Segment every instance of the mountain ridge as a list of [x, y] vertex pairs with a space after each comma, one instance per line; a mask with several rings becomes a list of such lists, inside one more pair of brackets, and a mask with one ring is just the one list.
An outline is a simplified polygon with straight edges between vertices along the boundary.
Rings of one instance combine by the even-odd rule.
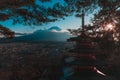
[[[33, 42], [46, 41], [65, 41], [69, 38], [73, 36], [74, 35], [69, 34], [71, 33], [65, 32], [59, 32], [63, 30], [58, 27], [54, 26], [46, 30], [40, 30], [42, 29], [38, 30], [37, 30], [34, 32], [33, 33], [22, 36], [16, 37], [11, 40], [11, 41], [16, 42]], [[52, 31], [55, 30], [56, 30], [56, 32]]]

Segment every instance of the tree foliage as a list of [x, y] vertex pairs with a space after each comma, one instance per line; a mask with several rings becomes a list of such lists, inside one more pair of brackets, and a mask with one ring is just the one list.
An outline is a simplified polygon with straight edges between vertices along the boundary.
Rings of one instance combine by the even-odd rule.
[[[110, 7], [111, 8], [113, 9], [111, 10], [114, 10], [119, 8], [119, 4], [120, 2], [117, 0], [105, 0], [107, 1], [101, 0], [65, 0], [61, 1], [61, 4], [60, 2], [56, 3], [51, 7], [47, 6], [49, 7], [42, 6], [42, 4], [36, 4], [36, 1], [40, 1], [42, 3], [50, 2], [53, 0], [10, 0], [12, 1], [6, 0], [1, 0], [0, 3], [1, 4], [0, 7], [0, 21], [4, 21], [10, 19], [11, 19], [15, 22], [13, 23], [20, 23], [30, 25], [40, 25], [47, 22], [53, 22], [61, 18], [75, 14], [75, 15], [80, 14], [82, 10], [89, 12], [93, 11], [95, 9], [99, 6], [100, 7], [105, 10], [99, 13], [105, 14], [108, 13]], [[114, 7], [114, 9], [112, 8]], [[106, 3], [108, 4], [105, 4]]]
[[[3, 1], [4, 0], [0, 1], [0, 21], [4, 21], [9, 19], [13, 19], [14, 23], [21, 23], [31, 25], [39, 25], [43, 23], [56, 21], [57, 19], [62, 18], [66, 16], [68, 16], [74, 12], [79, 13], [80, 13], [84, 6], [85, 10], [87, 10], [91, 7], [95, 7], [94, 6], [96, 2], [96, 0], [64, 0], [63, 4], [59, 3], [61, 2], [55, 4], [51, 7], [46, 8], [45, 6], [41, 6], [41, 4], [36, 4], [36, 0], [14, 0], [8, 1], [10, 0], [5, 0]], [[41, 2], [49, 2], [52, 0], [38, 0]]]
[[[101, 40], [102, 42], [102, 43], [104, 42], [104, 46], [108, 46], [106, 48], [112, 47], [114, 45], [109, 45], [113, 43], [117, 46], [119, 45], [120, 39], [120, 1], [118, 0], [100, 0], [99, 3], [100, 8], [101, 6], [101, 10], [98, 12], [99, 13], [94, 15], [93, 24], [95, 27], [94, 26], [95, 31], [95, 35], [98, 37], [100, 37], [103, 39]], [[111, 24], [113, 28], [111, 31], [111, 29], [107, 29], [107, 25], [108, 25]], [[106, 40], [106, 43], [105, 45], [105, 41], [102, 41], [102, 40]]]
[[[94, 14], [94, 18], [92, 20], [93, 25], [87, 25], [83, 26], [85, 27], [84, 31], [85, 31], [87, 35], [93, 37], [94, 41], [97, 42], [98, 45], [99, 43], [99, 47], [103, 50], [112, 51], [116, 51], [116, 48], [117, 50], [120, 46], [120, 1], [118, 0], [96, 0], [99, 2], [97, 3], [98, 9], [97, 7], [98, 11], [98, 12]], [[82, 30], [81, 28], [77, 30], [69, 30], [72, 34], [79, 35], [80, 35], [80, 34]]]
[[7, 28], [1, 25], [0, 26], [0, 35], [4, 35], [5, 38], [13, 38], [15, 34], [14, 32]]
[[[64, 0], [61, 2], [65, 4], [61, 4], [60, 2], [56, 3], [51, 7], [47, 6], [49, 7], [41, 6], [43, 5], [39, 3], [41, 2], [42, 3], [50, 2], [53, 0], [9, 0], [11, 1], [7, 0], [1, 0], [0, 3], [0, 21], [4, 21], [3, 22], [10, 19], [11, 20], [13, 20], [13, 24], [19, 23], [21, 24], [28, 25], [32, 26], [30, 25], [41, 25], [45, 23], [52, 22], [53, 22], [59, 19], [64, 19], [64, 17], [72, 15], [74, 13], [80, 13], [84, 6], [85, 10], [89, 10], [90, 6], [93, 7], [94, 7], [96, 0]], [[38, 4], [35, 2], [40, 1]]]
[[[120, 28], [119, 30], [120, 22], [120, 1], [118, 0], [64, 0], [60, 3], [61, 2], [56, 3], [51, 7], [47, 6], [49, 7], [42, 6], [42, 4], [36, 4], [36, 1], [40, 1], [42, 3], [50, 2], [53, 0], [9, 0], [1, 0], [0, 3], [0, 21], [5, 21], [11, 19], [13, 20], [13, 24], [20, 23], [20, 24], [29, 25], [41, 25], [45, 23], [52, 22], [53, 22], [59, 19], [63, 19], [68, 16], [74, 15], [77, 17], [81, 17], [80, 15], [83, 10], [87, 13], [89, 14], [89, 12], [93, 12], [93, 10], [95, 10], [99, 8], [100, 10], [98, 13], [94, 14], [93, 25], [93, 26], [88, 25], [88, 26], [84, 27], [86, 28], [86, 31], [91, 32], [89, 35], [98, 37], [102, 37], [104, 35], [108, 36], [106, 35], [110, 34], [111, 35], [111, 39], [115, 39], [115, 36], [117, 36], [116, 40], [120, 40], [118, 39], [120, 35], [119, 36]], [[107, 23], [111, 23], [117, 26], [112, 32], [110, 31], [106, 32], [104, 28], [105, 28], [106, 24], [109, 24]], [[80, 31], [81, 30], [77, 31], [80, 32]], [[110, 39], [110, 36], [109, 37]]]

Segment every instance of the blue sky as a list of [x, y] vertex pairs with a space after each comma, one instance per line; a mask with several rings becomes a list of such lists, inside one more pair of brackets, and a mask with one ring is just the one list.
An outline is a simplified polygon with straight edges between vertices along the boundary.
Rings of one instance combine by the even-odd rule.
[[[71, 17], [67, 17], [65, 20], [61, 20], [54, 22], [52, 22], [45, 24], [37, 26], [28, 26], [20, 24], [16, 24], [14, 25], [12, 24], [12, 20], [4, 21], [6, 22], [1, 22], [1, 24], [10, 29], [13, 31], [17, 32], [26, 33], [30, 33], [36, 31], [34, 30], [43, 29], [47, 29], [53, 26], [57, 26], [61, 28], [62, 29], [76, 29], [80, 27], [81, 25], [81, 19], [79, 18], [73, 17], [75, 16], [69, 16]], [[85, 24], [90, 24], [91, 23], [90, 20], [91, 15], [87, 16], [86, 16], [85, 20]]]
[[[17, 32], [26, 33], [31, 33], [39, 29], [45, 29], [49, 28], [53, 26], [57, 26], [61, 28], [62, 29], [75, 29], [80, 27], [81, 25], [81, 19], [79, 18], [77, 18], [73, 16], [68, 16], [70, 17], [65, 18], [65, 20], [62, 20], [62, 19], [58, 21], [49, 23], [43, 25], [35, 26], [28, 26], [20, 24], [16, 24], [14, 25], [12, 24], [12, 20], [8, 20], [3, 22], [0, 22], [0, 24], [5, 25], [3, 26], [7, 27], [13, 31]], [[62, 2], [63, 4], [63, 0], [52, 0], [52, 2], [42, 3], [41, 3], [38, 1], [35, 3], [48, 7], [50, 6], [51, 7], [57, 2]], [[85, 24], [87, 24], [91, 23], [90, 20], [90, 19], [92, 16], [92, 14], [91, 14], [87, 16], [85, 16]]]

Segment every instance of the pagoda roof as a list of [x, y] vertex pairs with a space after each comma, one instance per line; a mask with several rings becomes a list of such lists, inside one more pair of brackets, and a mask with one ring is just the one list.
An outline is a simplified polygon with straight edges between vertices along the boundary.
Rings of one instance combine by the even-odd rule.
[[93, 39], [84, 33], [80, 33], [82, 34], [76, 37], [73, 37], [69, 39], [66, 40], [68, 41], [91, 41], [91, 39]]

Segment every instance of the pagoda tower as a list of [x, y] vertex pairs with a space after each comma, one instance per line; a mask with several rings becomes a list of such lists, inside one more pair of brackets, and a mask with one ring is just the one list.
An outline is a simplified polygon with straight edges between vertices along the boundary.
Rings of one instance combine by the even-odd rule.
[[67, 41], [71, 42], [75, 42], [75, 45], [73, 49], [71, 49], [66, 53], [65, 54], [63, 60], [64, 63], [63, 68], [63, 75], [62, 80], [91, 80], [91, 76], [92, 77], [97, 74], [104, 76], [106, 75], [101, 72], [96, 68], [97, 66], [97, 62], [96, 58], [94, 54], [95, 54], [93, 42], [91, 37], [88, 36], [84, 30], [84, 12], [82, 12], [82, 31], [79, 33], [81, 34], [76, 37], [73, 37], [67, 40]]

